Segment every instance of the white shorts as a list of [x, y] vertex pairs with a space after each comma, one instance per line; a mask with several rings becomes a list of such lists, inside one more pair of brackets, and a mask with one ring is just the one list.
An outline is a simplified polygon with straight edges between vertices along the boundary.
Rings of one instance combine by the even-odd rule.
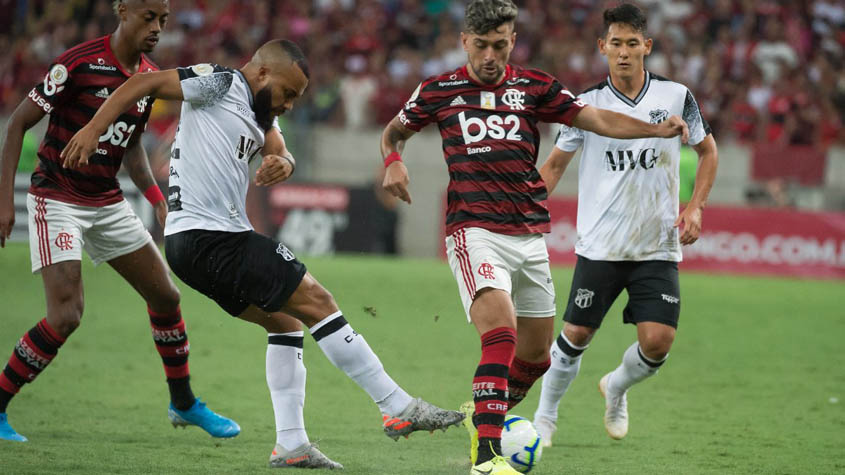
[[478, 290], [489, 287], [503, 290], [511, 294], [517, 317], [551, 317], [556, 314], [554, 286], [551, 277], [548, 252], [544, 238], [541, 234], [531, 234], [514, 236], [495, 233], [481, 228], [465, 228], [455, 232], [446, 238], [447, 257], [458, 284], [459, 291], [468, 321], [470, 320], [470, 308]]
[[37, 273], [43, 267], [63, 261], [81, 260], [83, 247], [96, 265], [135, 251], [153, 241], [150, 234], [125, 200], [117, 203], [101, 207], [93, 207], [76, 205], [27, 194], [27, 203], [32, 272]]

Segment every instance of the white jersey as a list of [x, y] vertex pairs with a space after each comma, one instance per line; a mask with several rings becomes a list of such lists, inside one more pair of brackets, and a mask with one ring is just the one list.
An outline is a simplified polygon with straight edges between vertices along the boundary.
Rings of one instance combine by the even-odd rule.
[[[572, 152], [583, 146], [580, 162], [576, 254], [592, 260], [627, 261], [662, 260], [680, 262], [682, 258], [678, 229], [673, 226], [679, 212], [679, 185], [680, 137], [670, 139], [654, 138], [623, 140], [610, 138], [562, 125], [556, 146], [563, 151]], [[658, 123], [673, 115], [680, 115], [689, 125], [691, 145], [699, 144], [711, 131], [690, 91], [683, 85], [646, 72], [644, 87], [633, 101], [613, 87], [609, 79], [579, 94], [579, 99], [588, 104], [628, 115], [647, 122]]]
[[262, 157], [259, 152], [264, 145], [265, 129], [257, 120], [253, 105], [254, 97], [241, 71], [210, 64], [200, 64], [187, 68], [178, 68], [184, 101], [182, 105], [179, 125], [171, 153], [168, 199], [169, 210], [165, 228], [165, 236], [194, 229], [236, 232], [253, 230], [245, 210], [246, 197], [250, 176], [249, 162]]

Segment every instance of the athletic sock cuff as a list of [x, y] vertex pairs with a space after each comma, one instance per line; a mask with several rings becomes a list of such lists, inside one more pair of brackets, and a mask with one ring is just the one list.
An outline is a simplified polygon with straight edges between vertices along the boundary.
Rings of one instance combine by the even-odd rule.
[[295, 331], [297, 332], [277, 333], [268, 333], [268, 345], [274, 345], [294, 347], [299, 349], [303, 348], [304, 336], [304, 331]]
[[644, 363], [650, 367], [654, 368], [658, 368], [662, 366], [668, 358], [668, 353], [664, 358], [660, 360], [656, 360], [646, 357], [642, 352], [641, 348], [637, 345], [637, 352], [639, 357]]
[[341, 311], [338, 311], [329, 315], [319, 322], [308, 329], [314, 339], [318, 341], [340, 329], [348, 323], [343, 316]]
[[580, 356], [590, 345], [578, 346], [571, 343], [562, 331], [557, 338], [556, 343], [565, 354], [573, 358]]

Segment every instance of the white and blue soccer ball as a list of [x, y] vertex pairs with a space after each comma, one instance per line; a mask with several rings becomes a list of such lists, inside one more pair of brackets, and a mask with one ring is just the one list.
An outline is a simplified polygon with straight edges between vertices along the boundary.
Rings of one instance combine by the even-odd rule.
[[504, 422], [501, 445], [503, 456], [514, 469], [522, 473], [528, 473], [534, 468], [541, 458], [542, 450], [541, 440], [530, 420], [514, 415], [507, 415]]

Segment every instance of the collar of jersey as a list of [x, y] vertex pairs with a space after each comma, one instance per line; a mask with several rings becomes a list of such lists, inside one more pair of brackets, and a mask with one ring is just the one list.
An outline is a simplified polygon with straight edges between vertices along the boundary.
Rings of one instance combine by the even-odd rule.
[[235, 72], [239, 75], [241, 79], [244, 83], [248, 92], [248, 94], [250, 106], [253, 110], [254, 112], [254, 98], [253, 93], [245, 77], [242, 72], [238, 69], [235, 69]]
[[610, 76], [607, 77], [607, 83], [610, 89], [618, 98], [629, 106], [633, 108], [637, 106], [644, 96], [649, 88], [650, 82], [650, 73], [647, 71], [645, 71], [645, 80], [643, 86], [641, 90], [634, 100], [632, 100], [614, 87]]
[[[127, 71], [126, 71], [114, 53], [111, 47], [110, 42], [112, 34], [104, 36], [105, 46], [105, 51], [112, 61], [118, 70], [127, 77], [131, 77], [133, 75]], [[141, 72], [143, 65], [145, 61], [144, 53], [141, 53], [138, 66], [138, 72]]]
[[461, 67], [460, 72], [473, 84], [480, 87], [485, 88], [493, 89], [497, 88], [503, 84], [506, 80], [510, 79], [510, 77], [513, 72], [513, 70], [510, 64], [507, 63], [505, 73], [502, 79], [499, 83], [493, 85], [489, 85], [475, 81], [469, 73], [466, 65]]

